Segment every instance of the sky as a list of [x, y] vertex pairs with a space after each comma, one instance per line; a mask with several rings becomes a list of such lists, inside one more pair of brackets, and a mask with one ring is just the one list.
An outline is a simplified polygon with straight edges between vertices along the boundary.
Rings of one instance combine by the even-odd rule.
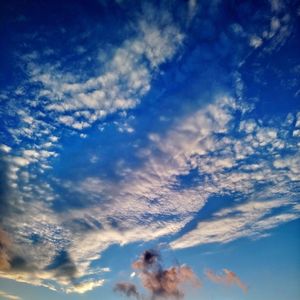
[[99, 300], [135, 299], [142, 300], [181, 299], [194, 300], [266, 300], [299, 299], [300, 295], [300, 66], [300, 6], [298, 1], [288, 0], [230, 1], [225, 0], [147, 1], [114, 0], [56, 1], [11, 0], [0, 3], [0, 200], [0, 299], [21, 300]]

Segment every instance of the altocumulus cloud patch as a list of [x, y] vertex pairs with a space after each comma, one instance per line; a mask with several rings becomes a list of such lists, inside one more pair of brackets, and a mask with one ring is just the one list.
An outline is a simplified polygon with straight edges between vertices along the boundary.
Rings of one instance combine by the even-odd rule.
[[[233, 3], [229, 1], [189, 1], [133, 4], [125, 1], [90, 1], [86, 3], [2, 4], [5, 15], [3, 32], [8, 41], [3, 50], [3, 74], [0, 78], [1, 90], [0, 197], [0, 277], [68, 293], [84, 293], [102, 286], [110, 285], [113, 279], [130, 270], [130, 263], [125, 271], [116, 263], [103, 259], [111, 252], [136, 245], [135, 253], [140, 254], [139, 245], [163, 242], [169, 250], [198, 249], [212, 244], [223, 245], [245, 238], [252, 241], [268, 236], [281, 225], [299, 218], [299, 199], [300, 165], [299, 56], [297, 52], [299, 10], [296, 1], [273, 1]], [[121, 281], [116, 284], [115, 291], [138, 299], [142, 297], [139, 287], [144, 287], [152, 297], [185, 297], [179, 285], [187, 281], [195, 281], [201, 270], [180, 265], [164, 269], [158, 262], [158, 255], [153, 255], [155, 263], [149, 267], [142, 264], [146, 252], [133, 264], [142, 283]], [[209, 267], [205, 274], [212, 282], [238, 286], [246, 292], [247, 286], [226, 266], [221, 266], [223, 273], [215, 273]], [[17, 295], [2, 292], [1, 296], [8, 299], [19, 299]], [[213, 207], [211, 213], [202, 217], [208, 207]]]

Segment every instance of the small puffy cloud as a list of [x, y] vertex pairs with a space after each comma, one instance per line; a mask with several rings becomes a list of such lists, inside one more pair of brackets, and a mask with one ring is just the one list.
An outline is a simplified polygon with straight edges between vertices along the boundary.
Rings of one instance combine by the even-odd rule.
[[15, 164], [17, 166], [24, 167], [22, 166], [27, 166], [30, 162], [31, 161], [26, 158], [22, 157], [13, 157], [12, 160], [13, 164]]
[[58, 119], [59, 122], [65, 125], [72, 127], [73, 123], [74, 125], [75, 119], [71, 116], [60, 116]]
[[294, 130], [292, 134], [293, 134], [294, 137], [300, 137], [300, 129], [296, 129], [298, 130]]
[[255, 35], [254, 35], [250, 37], [249, 43], [251, 47], [256, 48], [260, 47], [261, 46], [263, 42], [262, 38], [259, 37]]
[[0, 150], [5, 153], [9, 153], [11, 151], [11, 147], [8, 146], [4, 144], [0, 144]]

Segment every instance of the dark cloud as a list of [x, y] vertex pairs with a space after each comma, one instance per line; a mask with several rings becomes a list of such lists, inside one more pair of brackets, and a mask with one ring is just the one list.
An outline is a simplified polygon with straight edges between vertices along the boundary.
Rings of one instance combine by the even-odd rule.
[[11, 269], [16, 270], [22, 270], [22, 271], [27, 269], [28, 268], [28, 264], [25, 258], [21, 256], [17, 255], [11, 258]]
[[248, 292], [248, 288], [240, 279], [235, 273], [227, 269], [223, 269], [224, 274], [220, 275], [213, 272], [213, 271], [208, 269], [208, 270], [205, 271], [205, 275], [212, 281], [219, 284], [232, 285], [236, 285], [241, 288], [244, 292]]
[[132, 297], [130, 296], [137, 298], [135, 299], [140, 299], [140, 296], [135, 285], [131, 283], [127, 283], [120, 282], [122, 283], [117, 283], [114, 288], [115, 293], [116, 292], [119, 292], [126, 295], [128, 297]]
[[0, 270], [2, 271], [6, 271], [10, 269], [11, 267], [10, 259], [9, 250], [11, 243], [11, 242], [8, 236], [4, 231], [0, 229]]
[[142, 254], [141, 258], [133, 263], [132, 266], [135, 269], [142, 270], [146, 270], [150, 268], [152, 269], [155, 268], [160, 268], [159, 259], [160, 261], [160, 256], [158, 252], [156, 250], [150, 249], [151, 250], [147, 250]]
[[53, 260], [53, 262], [45, 269], [56, 272], [55, 273], [55, 277], [63, 278], [69, 280], [73, 283], [76, 273], [77, 273], [77, 269], [74, 263], [69, 254], [66, 250], [61, 250], [56, 256]]
[[1, 229], [0, 230], [0, 270], [5, 271], [29, 271], [32, 266], [30, 267], [26, 258], [26, 257], [20, 255], [16, 253], [11, 240], [9, 236], [6, 232]]

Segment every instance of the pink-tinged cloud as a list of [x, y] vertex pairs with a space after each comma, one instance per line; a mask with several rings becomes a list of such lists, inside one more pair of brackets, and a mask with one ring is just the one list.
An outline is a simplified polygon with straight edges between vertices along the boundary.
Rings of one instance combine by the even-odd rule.
[[167, 269], [163, 269], [160, 263], [160, 256], [156, 251], [152, 250], [146, 250], [140, 258], [140, 259], [134, 262], [132, 266], [138, 271], [143, 285], [145, 289], [146, 289], [151, 293], [152, 297], [151, 299], [162, 298], [171, 298], [180, 299], [184, 298], [184, 292], [182, 288], [182, 284], [190, 282], [196, 287], [200, 287], [201, 285], [199, 280], [191, 268], [185, 265], [175, 266], [171, 267]]
[[208, 270], [205, 271], [205, 276], [206, 274], [207, 278], [214, 282], [218, 284], [231, 285], [236, 285], [240, 288], [246, 293], [248, 290], [248, 288], [240, 279], [235, 273], [227, 269], [223, 269], [223, 274], [217, 274], [213, 272], [214, 271], [208, 269]]

